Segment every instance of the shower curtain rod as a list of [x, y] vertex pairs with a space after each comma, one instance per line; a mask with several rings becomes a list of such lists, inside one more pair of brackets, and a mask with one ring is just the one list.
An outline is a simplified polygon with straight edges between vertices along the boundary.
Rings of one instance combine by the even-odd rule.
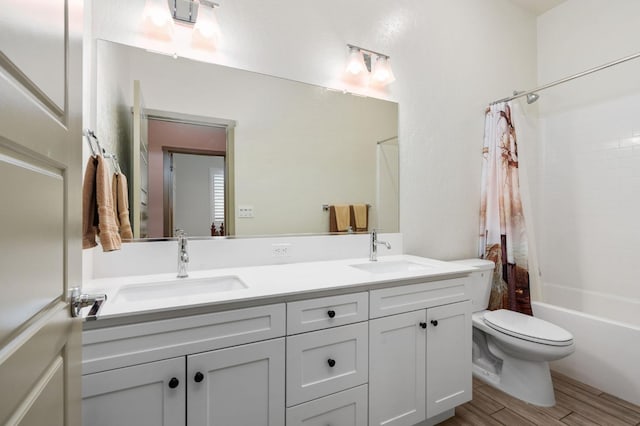
[[491, 102], [490, 106], [498, 103], [505, 102], [529, 95], [555, 86], [605, 69], [617, 65], [640, 57], [640, 52], [630, 55], [614, 61], [587, 70], [544, 85], [537, 88], [516, 94], [512, 96]]

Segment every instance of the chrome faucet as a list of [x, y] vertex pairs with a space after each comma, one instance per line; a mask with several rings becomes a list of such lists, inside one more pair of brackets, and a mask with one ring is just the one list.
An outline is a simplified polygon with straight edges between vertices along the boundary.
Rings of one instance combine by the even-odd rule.
[[189, 261], [189, 257], [187, 249], [187, 238], [184, 231], [180, 229], [176, 229], [176, 233], [178, 244], [178, 271], [177, 278], [184, 278], [188, 277], [187, 269], [187, 265]]
[[370, 246], [370, 256], [369, 260], [372, 261], [377, 261], [377, 246], [380, 244], [385, 245], [387, 249], [391, 249], [391, 245], [389, 242], [383, 241], [378, 241], [377, 237], [377, 233], [376, 229], [373, 229], [371, 233]]

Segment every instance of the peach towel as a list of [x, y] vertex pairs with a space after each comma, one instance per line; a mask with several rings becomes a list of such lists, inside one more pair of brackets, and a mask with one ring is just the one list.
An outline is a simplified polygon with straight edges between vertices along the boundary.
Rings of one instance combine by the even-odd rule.
[[121, 239], [125, 240], [129, 240], [133, 239], [132, 230], [129, 218], [128, 191], [127, 180], [126, 176], [121, 173], [113, 174], [112, 185], [112, 190], [116, 225], [119, 227]]
[[116, 223], [113, 207], [112, 194], [110, 186], [109, 171], [103, 157], [97, 156], [89, 159], [85, 173], [83, 185], [83, 227], [83, 248], [96, 247], [96, 233], [99, 237], [104, 252], [121, 249], [121, 240]]
[[347, 231], [350, 224], [350, 205], [334, 205], [336, 220], [337, 231], [340, 232]]
[[354, 218], [356, 231], [362, 230], [366, 231], [368, 227], [367, 218], [367, 204], [352, 204], [354, 214]]

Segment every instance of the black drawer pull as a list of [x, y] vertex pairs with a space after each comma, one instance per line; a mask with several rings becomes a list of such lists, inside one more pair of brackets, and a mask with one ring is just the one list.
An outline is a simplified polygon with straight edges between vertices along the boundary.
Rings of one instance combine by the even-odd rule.
[[431, 320], [431, 324], [434, 326], [438, 326], [438, 321], [436, 320]]
[[329, 310], [327, 313], [327, 314], [330, 318], [334, 318], [336, 314], [337, 313], [333, 310]]
[[420, 322], [419, 324], [421, 328], [426, 329], [427, 325], [426, 322]]
[[194, 376], [194, 381], [198, 383], [202, 382], [204, 378], [204, 375], [200, 372], [196, 372], [196, 374]]
[[168, 384], [168, 386], [172, 389], [174, 389], [178, 387], [179, 385], [179, 381], [176, 377], [172, 377], [174, 378], [171, 378]]
[[332, 359], [328, 359], [328, 364], [330, 367], [334, 367], [336, 363], [336, 361]]

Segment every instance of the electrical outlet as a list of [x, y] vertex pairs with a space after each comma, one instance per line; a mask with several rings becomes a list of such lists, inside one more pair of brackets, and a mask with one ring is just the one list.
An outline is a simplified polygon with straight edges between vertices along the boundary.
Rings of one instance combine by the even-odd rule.
[[253, 218], [254, 216], [254, 210], [253, 206], [249, 205], [241, 205], [243, 206], [238, 206], [238, 217], [241, 218]]
[[291, 253], [290, 254], [291, 244], [289, 243], [281, 243], [277, 244], [272, 244], [271, 246], [272, 256], [275, 257], [290, 257]]

